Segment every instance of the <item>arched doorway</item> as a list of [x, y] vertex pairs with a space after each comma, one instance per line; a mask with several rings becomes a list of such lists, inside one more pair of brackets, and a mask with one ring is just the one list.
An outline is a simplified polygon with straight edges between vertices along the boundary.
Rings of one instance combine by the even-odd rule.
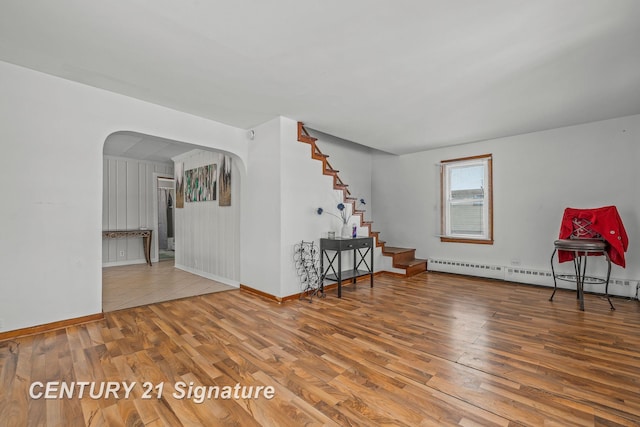
[[[239, 270], [239, 205], [240, 173], [234, 172], [234, 202], [232, 208], [222, 208], [213, 200], [204, 200], [209, 203], [187, 203], [178, 209], [175, 188], [171, 200], [171, 212], [161, 206], [164, 201], [160, 190], [169, 190], [169, 180], [179, 177], [203, 164], [215, 166], [217, 172], [210, 177], [218, 179], [224, 159], [233, 157], [226, 153], [209, 148], [133, 132], [115, 132], [107, 138], [104, 145], [103, 224], [103, 230], [149, 230], [152, 236], [150, 254], [151, 265], [147, 264], [142, 240], [138, 238], [103, 239], [103, 312], [222, 290], [238, 286]], [[174, 258], [163, 262], [162, 250], [170, 246], [168, 216], [172, 218]]]

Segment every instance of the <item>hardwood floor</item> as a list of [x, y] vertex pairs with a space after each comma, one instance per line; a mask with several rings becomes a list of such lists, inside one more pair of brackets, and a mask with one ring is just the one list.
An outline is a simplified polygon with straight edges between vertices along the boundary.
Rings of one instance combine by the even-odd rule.
[[[562, 291], [549, 303], [550, 289], [435, 273], [423, 273], [407, 279], [378, 275], [373, 290], [366, 284], [344, 287], [342, 300], [332, 291], [326, 298], [278, 304], [235, 290], [106, 313], [104, 320], [0, 343], [0, 426], [95, 426], [266, 425], [283, 426], [316, 425], [497, 426], [520, 425], [636, 426], [640, 424], [640, 303], [615, 298], [616, 311], [610, 311], [607, 302], [596, 295], [586, 295], [586, 312], [579, 311], [574, 292]], [[136, 382], [130, 395], [41, 399], [29, 398], [29, 390], [36, 381]], [[181, 382], [198, 386], [273, 386], [275, 397], [201, 399], [172, 394], [184, 390]], [[143, 399], [144, 383], [154, 387], [149, 399]], [[164, 387], [162, 398], [157, 398], [158, 387]]]
[[182, 298], [227, 290], [235, 289], [234, 287], [195, 275], [175, 268], [173, 259], [157, 262], [150, 266], [143, 264], [109, 267], [103, 268], [103, 311], [105, 312]]

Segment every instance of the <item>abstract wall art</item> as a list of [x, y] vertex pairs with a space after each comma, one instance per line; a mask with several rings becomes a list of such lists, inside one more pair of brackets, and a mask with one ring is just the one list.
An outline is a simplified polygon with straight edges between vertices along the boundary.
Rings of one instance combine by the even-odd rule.
[[220, 195], [219, 206], [231, 206], [231, 164], [232, 160], [230, 156], [226, 155], [223, 155], [219, 178], [220, 184]]
[[175, 187], [176, 185], [175, 192], [176, 199], [175, 206], [177, 208], [184, 208], [184, 173], [183, 175], [184, 164], [181, 162], [176, 162], [174, 167], [175, 171], [174, 175], [175, 177]]
[[215, 164], [208, 165], [185, 171], [184, 177], [185, 183], [185, 198], [186, 202], [192, 202], [211, 201], [216, 200], [217, 186], [217, 165]]

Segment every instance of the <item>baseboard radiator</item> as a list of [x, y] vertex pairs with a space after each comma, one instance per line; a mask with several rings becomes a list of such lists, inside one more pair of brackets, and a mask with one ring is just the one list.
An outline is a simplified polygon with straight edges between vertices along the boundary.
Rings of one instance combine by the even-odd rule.
[[[431, 258], [428, 261], [428, 270], [432, 271], [449, 273], [495, 279], [542, 286], [553, 287], [554, 283], [551, 270], [539, 270], [522, 267], [494, 265], [463, 261], [459, 261]], [[638, 290], [640, 286], [640, 281], [628, 279], [620, 279], [612, 277], [609, 284], [609, 294], [632, 298], [637, 298]], [[602, 285], [593, 285], [585, 284], [585, 291], [600, 293], [604, 291]], [[558, 280], [558, 288], [575, 289], [575, 283]]]
[[505, 280], [505, 271], [504, 267], [495, 265], [481, 264], [471, 262], [455, 261], [429, 258], [427, 266], [429, 271], [435, 271], [473, 276], [504, 280]]

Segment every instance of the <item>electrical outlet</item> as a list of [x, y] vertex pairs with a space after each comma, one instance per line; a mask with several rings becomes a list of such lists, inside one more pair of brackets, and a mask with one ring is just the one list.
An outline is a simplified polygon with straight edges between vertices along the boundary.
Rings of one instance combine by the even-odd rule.
[[124, 257], [125, 255], [125, 251], [121, 250], [119, 253], [120, 258], [121, 257]]

